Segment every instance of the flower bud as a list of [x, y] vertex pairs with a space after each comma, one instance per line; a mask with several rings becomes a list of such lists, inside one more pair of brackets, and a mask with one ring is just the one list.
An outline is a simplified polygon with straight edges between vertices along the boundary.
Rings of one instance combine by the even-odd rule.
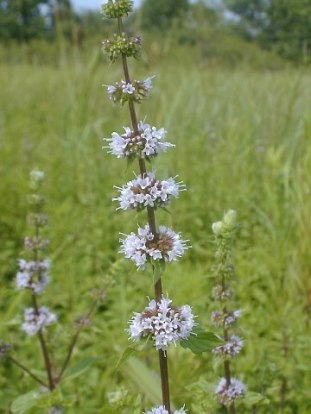
[[111, 19], [114, 18], [120, 18], [128, 15], [132, 10], [133, 2], [129, 0], [108, 0], [108, 2], [102, 6], [101, 10], [104, 17]]
[[45, 177], [45, 173], [41, 171], [37, 170], [34, 170], [30, 172], [30, 182], [29, 184], [31, 189], [38, 190], [44, 181]]
[[225, 231], [225, 226], [223, 222], [219, 221], [212, 224], [212, 229], [213, 233], [217, 236], [221, 236]]
[[235, 210], [231, 209], [225, 214], [223, 218], [223, 222], [227, 228], [229, 230], [233, 230], [236, 226], [237, 218], [237, 214]]

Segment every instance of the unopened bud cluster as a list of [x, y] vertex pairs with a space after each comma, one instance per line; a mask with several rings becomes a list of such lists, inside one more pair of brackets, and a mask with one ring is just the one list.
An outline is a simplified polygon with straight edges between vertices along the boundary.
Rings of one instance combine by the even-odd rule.
[[230, 288], [230, 280], [235, 274], [232, 256], [232, 243], [235, 231], [237, 226], [236, 221], [236, 212], [230, 209], [224, 216], [222, 220], [217, 222], [212, 225], [212, 230], [215, 236], [216, 250], [215, 256], [216, 260], [215, 271], [218, 284], [212, 289], [212, 298], [220, 303], [221, 308], [212, 312], [211, 319], [213, 325], [223, 329], [223, 344], [214, 348], [212, 354], [223, 359], [227, 365], [226, 373], [227, 377], [221, 379], [215, 391], [219, 402], [224, 405], [229, 406], [234, 403], [235, 399], [244, 397], [246, 390], [246, 386], [240, 381], [228, 375], [229, 360], [237, 356], [243, 348], [244, 342], [239, 336], [230, 333], [231, 329], [236, 323], [242, 314], [242, 310], [230, 310], [228, 301], [232, 298], [233, 294]]
[[132, 11], [133, 3], [132, 1], [128, 0], [108, 0], [108, 2], [102, 6], [101, 10], [104, 17], [109, 19], [125, 17], [126, 16]]
[[121, 56], [132, 57], [136, 58], [140, 55], [141, 45], [141, 39], [139, 36], [133, 37], [128, 36], [125, 32], [120, 35], [114, 34], [113, 39], [107, 39], [102, 42], [103, 51], [106, 53], [111, 61], [114, 62]]

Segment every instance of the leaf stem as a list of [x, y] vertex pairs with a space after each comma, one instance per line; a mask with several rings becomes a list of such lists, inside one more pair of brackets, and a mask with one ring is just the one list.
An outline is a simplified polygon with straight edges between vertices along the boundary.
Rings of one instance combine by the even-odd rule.
[[26, 367], [21, 363], [11, 356], [6, 357], [14, 364], [24, 371], [25, 372], [37, 382], [47, 388], [49, 388], [47, 384], [34, 374]]
[[[60, 383], [65, 371], [67, 368], [72, 356], [73, 351], [78, 339], [81, 332], [84, 326], [84, 325], [80, 324], [72, 338], [72, 339], [69, 346], [68, 351], [62, 366], [59, 374], [57, 378], [57, 383]], [[96, 307], [98, 302], [97, 298], [93, 303], [90, 309], [85, 318], [89, 319]]]

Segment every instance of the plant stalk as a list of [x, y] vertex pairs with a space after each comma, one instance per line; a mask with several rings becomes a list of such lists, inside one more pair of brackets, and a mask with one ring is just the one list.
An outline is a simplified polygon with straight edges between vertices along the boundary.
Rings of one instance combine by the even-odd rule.
[[[159, 358], [161, 381], [162, 397], [162, 401], [164, 406], [166, 410], [170, 413], [170, 404], [169, 381], [168, 367], [167, 354], [163, 350], [159, 350]], [[154, 241], [157, 242], [158, 238], [158, 234], [156, 224], [155, 213], [154, 208], [148, 206], [147, 209], [148, 222], [150, 230], [154, 237]], [[138, 134], [138, 124], [135, 106], [133, 101], [129, 100], [129, 110], [134, 134]], [[124, 75], [126, 83], [131, 83], [128, 65], [127, 58], [123, 53], [122, 55], [122, 63]], [[161, 300], [162, 296], [162, 284], [161, 279], [157, 280], [154, 287], [156, 299], [157, 301]], [[139, 158], [139, 163], [140, 173], [142, 178], [147, 175], [147, 170], [145, 160], [144, 158]], [[123, 26], [122, 19], [118, 17], [118, 30], [120, 36], [123, 31]]]

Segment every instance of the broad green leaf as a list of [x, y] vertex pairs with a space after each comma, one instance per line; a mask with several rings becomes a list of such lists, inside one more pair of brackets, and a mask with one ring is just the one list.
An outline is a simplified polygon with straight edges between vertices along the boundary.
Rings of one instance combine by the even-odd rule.
[[124, 351], [118, 361], [115, 370], [115, 372], [119, 370], [122, 365], [136, 352], [139, 352], [143, 350], [146, 346], [148, 342], [150, 337], [148, 336], [146, 339], [146, 341], [138, 341], [132, 344], [124, 350]]
[[137, 349], [136, 349], [135, 345], [134, 345], [127, 347], [124, 351], [119, 359], [115, 368], [115, 372], [119, 370], [119, 369], [124, 363], [125, 362], [134, 354]]
[[130, 378], [133, 383], [150, 402], [155, 405], [159, 405], [162, 400], [160, 379], [157, 373], [148, 368], [145, 364], [135, 357], [130, 357], [123, 368], [123, 372]]
[[99, 358], [93, 357], [88, 357], [84, 359], [83, 359], [68, 369], [64, 377], [64, 379], [72, 379], [77, 377], [86, 371], [94, 362], [99, 360]]
[[11, 409], [12, 413], [21, 414], [25, 413], [29, 410], [37, 405], [38, 400], [40, 396], [39, 392], [35, 391], [34, 391], [27, 393], [20, 396], [12, 403]]
[[189, 338], [181, 341], [181, 346], [184, 348], [189, 348], [193, 353], [198, 354], [205, 352], [210, 351], [215, 347], [220, 345], [224, 342], [217, 336], [211, 332], [206, 331], [197, 328], [192, 335], [189, 336]]

